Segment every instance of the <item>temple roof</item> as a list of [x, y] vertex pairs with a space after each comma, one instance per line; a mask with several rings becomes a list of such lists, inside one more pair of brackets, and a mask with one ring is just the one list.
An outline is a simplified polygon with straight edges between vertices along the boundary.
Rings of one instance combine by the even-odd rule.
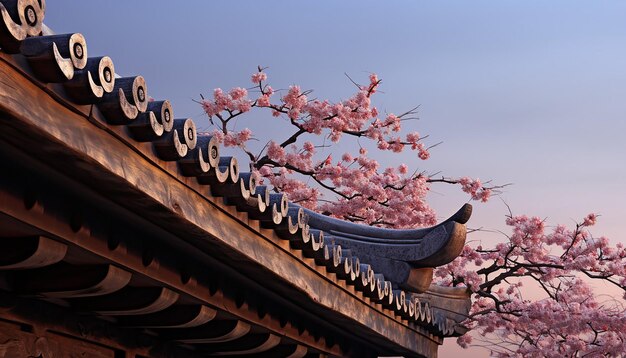
[[448, 219], [433, 227], [414, 229], [395, 229], [381, 228], [361, 225], [333, 218], [305, 209], [306, 220], [313, 232], [323, 233], [325, 241], [331, 245], [349, 249], [351, 253], [370, 265], [375, 271], [384, 275], [386, 279], [390, 280], [395, 288], [401, 288], [413, 292], [423, 292], [429, 289], [432, 279], [432, 268], [446, 264], [455, 259], [461, 252], [465, 243], [466, 233], [465, 224], [470, 217], [472, 208], [470, 204], [466, 204]]
[[[305, 210], [262, 184], [254, 173], [241, 172], [236, 157], [221, 156], [219, 145], [214, 137], [198, 133], [193, 119], [175, 117], [172, 104], [166, 100], [149, 101], [147, 82], [142, 76], [117, 77], [113, 62], [108, 56], [88, 57], [86, 39], [79, 33], [41, 36], [45, 7], [44, 0], [4, 1], [0, 1], [0, 159], [4, 166], [0, 180], [4, 202], [0, 216], [0, 243], [10, 249], [0, 252], [0, 272], [6, 272], [12, 283], [0, 289], [70, 307], [74, 311], [112, 318], [113, 325], [148, 328], [154, 335], [188, 348], [200, 355], [280, 353], [276, 356], [303, 356], [307, 353], [362, 356], [358, 341], [372, 355], [433, 356], [443, 338], [463, 333], [458, 324], [468, 312], [469, 300], [466, 290], [431, 286], [432, 268], [451, 262], [463, 248], [471, 206], [465, 205], [449, 219], [433, 227], [410, 230], [381, 229], [357, 225]], [[206, 276], [209, 269], [233, 280]], [[68, 283], [62, 279], [70, 274], [78, 278]]]

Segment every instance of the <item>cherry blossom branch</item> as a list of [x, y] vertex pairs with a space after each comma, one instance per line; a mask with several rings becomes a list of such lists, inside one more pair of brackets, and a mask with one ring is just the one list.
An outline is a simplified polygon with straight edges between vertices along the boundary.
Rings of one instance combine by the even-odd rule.
[[[550, 231], [546, 231], [545, 220], [535, 217], [509, 215], [507, 222], [513, 232], [493, 248], [486, 249], [479, 245], [474, 248], [466, 246], [459, 258], [450, 264], [434, 271], [441, 284], [466, 285], [476, 296], [470, 315], [464, 325], [486, 337], [493, 354], [501, 356], [585, 356], [612, 356], [624, 353], [626, 337], [624, 329], [626, 313], [623, 301], [601, 301], [589, 284], [590, 280], [606, 282], [620, 289], [626, 295], [626, 249], [619, 243], [613, 247], [606, 238], [593, 238], [587, 229], [595, 224], [598, 215], [590, 214], [570, 231], [560, 224]], [[545, 295], [544, 299], [526, 299], [520, 287], [529, 283], [537, 285]], [[464, 335], [458, 341], [463, 346], [470, 345], [473, 335]], [[480, 267], [476, 272], [470, 268], [474, 265]]]

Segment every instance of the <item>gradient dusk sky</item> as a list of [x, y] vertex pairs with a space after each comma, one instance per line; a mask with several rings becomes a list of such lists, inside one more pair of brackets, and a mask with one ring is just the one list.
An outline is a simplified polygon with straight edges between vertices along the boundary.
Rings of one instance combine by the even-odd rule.
[[[218, 87], [250, 86], [250, 76], [258, 65], [269, 66], [270, 83], [276, 88], [299, 83], [303, 89], [314, 89], [317, 97], [338, 100], [349, 97], [355, 89], [343, 72], [364, 83], [371, 71], [383, 79], [380, 96], [374, 101], [381, 111], [400, 113], [419, 104], [419, 119], [411, 128], [429, 135], [426, 144], [443, 143], [431, 151], [431, 159], [423, 163], [412, 153], [383, 157], [389, 165], [404, 162], [411, 168], [453, 176], [473, 176], [499, 184], [515, 183], [487, 204], [477, 203], [469, 227], [504, 230], [505, 201], [515, 213], [541, 216], [551, 223], [571, 224], [591, 212], [602, 214], [592, 234], [624, 242], [626, 203], [626, 51], [626, 2], [612, 1], [314, 1], [92, 1], [48, 0], [45, 23], [57, 33], [80, 32], [86, 36], [90, 56], [108, 55], [113, 59], [117, 72], [126, 75], [142, 74], [146, 79], [151, 97], [171, 100], [177, 117], [192, 117], [201, 127], [209, 124], [200, 107], [192, 101]], [[441, 218], [449, 216], [468, 199], [455, 188], [436, 186], [429, 199]], [[492, 243], [502, 236], [475, 232], [469, 239]], [[442, 357], [452, 357], [459, 353], [452, 340], [439, 352]], [[488, 357], [486, 350], [474, 349], [463, 353], [465, 357]]]

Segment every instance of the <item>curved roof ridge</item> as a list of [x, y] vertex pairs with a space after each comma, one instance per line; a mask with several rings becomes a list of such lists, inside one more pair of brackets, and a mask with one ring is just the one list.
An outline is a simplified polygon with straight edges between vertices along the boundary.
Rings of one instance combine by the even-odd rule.
[[305, 214], [308, 218], [308, 222], [310, 226], [322, 231], [340, 235], [346, 235], [346, 237], [354, 237], [363, 240], [371, 240], [372, 242], [395, 243], [414, 243], [427, 236], [433, 230], [437, 227], [453, 222], [464, 224], [469, 220], [472, 212], [472, 206], [466, 203], [454, 214], [447, 219], [434, 226], [422, 228], [410, 229], [401, 229], [374, 227], [355, 223], [332, 217], [315, 212], [309, 209], [303, 208]]

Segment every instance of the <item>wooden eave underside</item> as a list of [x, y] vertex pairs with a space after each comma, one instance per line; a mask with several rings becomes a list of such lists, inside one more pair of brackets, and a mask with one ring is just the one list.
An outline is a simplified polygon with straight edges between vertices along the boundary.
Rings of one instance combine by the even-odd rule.
[[[30, 209], [24, 206], [25, 198], [8, 191], [2, 191], [1, 212], [7, 218], [11, 218], [69, 247], [70, 251], [97, 258], [101, 264], [112, 264], [132, 274], [130, 287], [161, 285], [178, 294], [184, 302], [205, 305], [220, 312], [230, 319], [248, 323], [281, 337], [293, 345], [301, 344], [312, 352], [334, 355], [361, 355], [363, 351], [349, 351], [349, 346], [361, 346], [372, 354], [400, 354], [410, 356], [435, 356], [440, 337], [432, 334], [425, 328], [401, 316], [394, 310], [372, 300], [299, 250], [294, 249], [272, 229], [263, 228], [260, 223], [210, 195], [206, 187], [178, 174], [177, 163], [158, 160], [150, 143], [141, 143], [131, 140], [124, 127], [109, 126], [95, 105], [78, 106], [66, 100], [57, 85], [45, 85], [33, 79], [22, 57], [0, 54], [0, 139], [4, 157], [26, 162], [39, 173], [57, 177], [58, 183], [77, 189], [77, 197], [93, 199], [93, 205], [115, 213], [128, 225], [134, 225], [144, 234], [154, 235], [155, 244], [162, 242], [194, 259], [188, 264], [152, 264], [166, 258], [156, 257], [145, 266], [146, 249], [154, 249], [147, 239], [143, 253], [123, 249], [124, 245], [106, 245], [109, 241], [90, 228], [98, 219], [88, 215], [90, 209], [79, 206], [60, 209], [34, 204]], [[300, 314], [302, 322], [285, 322], [269, 313], [261, 318], [253, 298], [223, 280], [216, 280], [205, 273], [202, 264], [226, 272], [234, 281], [283, 305], [287, 311]], [[46, 188], [31, 188], [35, 203]], [[2, 170], [1, 177], [15, 174]]]

